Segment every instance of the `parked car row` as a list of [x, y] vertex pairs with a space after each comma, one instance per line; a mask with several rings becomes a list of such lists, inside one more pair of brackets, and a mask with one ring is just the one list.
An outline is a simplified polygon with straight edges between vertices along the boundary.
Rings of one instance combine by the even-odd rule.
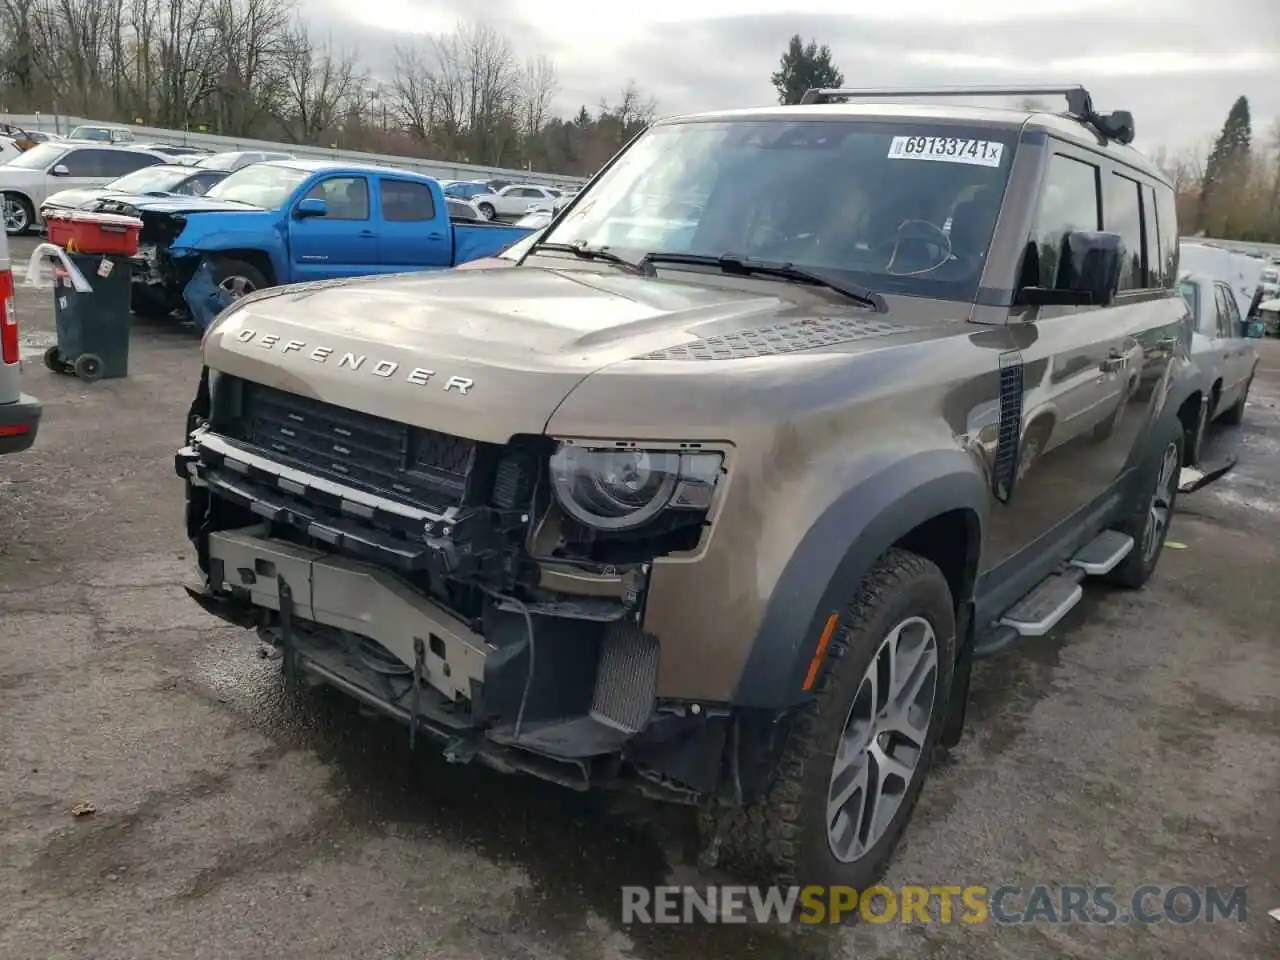
[[446, 197], [471, 201], [486, 220], [501, 219], [515, 220], [523, 217], [537, 207], [559, 207], [576, 193], [576, 188], [569, 189], [527, 184], [512, 184], [502, 181], [491, 180], [487, 181], [441, 181]]

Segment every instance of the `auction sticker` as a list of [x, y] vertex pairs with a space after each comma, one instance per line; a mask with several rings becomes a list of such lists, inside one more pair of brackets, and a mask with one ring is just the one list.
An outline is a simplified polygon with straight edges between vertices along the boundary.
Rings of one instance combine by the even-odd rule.
[[976, 165], [999, 168], [1003, 157], [1004, 143], [964, 138], [912, 136], [897, 136], [892, 139], [888, 153], [888, 159], [912, 159]]

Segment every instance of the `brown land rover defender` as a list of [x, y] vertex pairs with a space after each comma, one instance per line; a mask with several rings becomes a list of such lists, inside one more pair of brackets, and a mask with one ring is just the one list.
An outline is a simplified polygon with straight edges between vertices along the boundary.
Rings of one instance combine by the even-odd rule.
[[658, 122], [630, 144], [540, 233], [475, 269], [335, 281], [261, 291], [227, 308], [203, 341], [204, 369], [176, 467], [187, 486], [187, 524], [206, 582], [196, 602], [280, 647], [286, 678], [327, 683], [443, 742], [449, 758], [533, 774], [574, 788], [623, 787], [702, 807], [712, 849], [771, 879], [866, 886], [880, 874], [908, 821], [936, 750], [960, 737], [972, 659], [1053, 629], [1092, 577], [1139, 588], [1159, 560], [1175, 499], [1185, 434], [1200, 410], [1187, 377], [1188, 310], [1176, 291], [1178, 229], [1170, 183], [1131, 147], [1132, 117], [1096, 112], [1083, 88], [1054, 88], [1069, 108], [1061, 114], [960, 106], [954, 96], [1047, 95], [1047, 90], [936, 91], [936, 105], [906, 105], [922, 91], [812, 91], [803, 105], [705, 114]]

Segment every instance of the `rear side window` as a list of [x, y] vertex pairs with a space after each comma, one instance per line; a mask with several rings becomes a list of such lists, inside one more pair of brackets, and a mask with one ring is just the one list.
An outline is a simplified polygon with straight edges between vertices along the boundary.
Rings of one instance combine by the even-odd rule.
[[1026, 253], [1023, 271], [1023, 285], [1051, 288], [1056, 284], [1066, 234], [1073, 231], [1095, 231], [1100, 228], [1099, 175], [1098, 167], [1062, 154], [1055, 154], [1051, 159], [1039, 210]]
[[1108, 179], [1108, 186], [1105, 208], [1105, 225], [1107, 230], [1119, 234], [1122, 242], [1122, 259], [1119, 286], [1119, 292], [1144, 289], [1148, 287], [1144, 262], [1144, 239], [1141, 194], [1141, 187], [1135, 180], [1113, 173]]
[[148, 166], [152, 166], [163, 162], [159, 157], [143, 153], [124, 150], [107, 152], [103, 162], [110, 176], [122, 176]]
[[1160, 221], [1155, 188], [1144, 183], [1141, 188], [1144, 235], [1144, 256], [1147, 267], [1147, 286], [1154, 288], [1166, 288], [1172, 286], [1173, 277], [1167, 276], [1163, 239], [1163, 233], [1166, 228]]
[[408, 181], [381, 179], [381, 209], [383, 218], [390, 222], [412, 222], [433, 220], [435, 216], [434, 200], [430, 188], [424, 184]]

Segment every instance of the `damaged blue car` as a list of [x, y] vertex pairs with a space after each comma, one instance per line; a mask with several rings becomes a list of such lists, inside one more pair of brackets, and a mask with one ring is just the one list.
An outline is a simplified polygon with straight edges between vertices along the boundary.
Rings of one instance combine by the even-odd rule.
[[192, 312], [198, 322], [205, 311], [189, 309], [192, 300], [209, 303], [209, 282], [219, 291], [215, 298], [226, 302], [270, 286], [365, 275], [443, 269], [494, 255], [530, 232], [520, 227], [453, 220], [437, 180], [421, 174], [388, 168], [327, 161], [289, 160], [254, 164], [231, 174], [200, 197], [141, 198], [129, 211], [143, 220], [140, 248], [133, 262], [133, 310], [141, 316], [166, 316], [176, 311]]

